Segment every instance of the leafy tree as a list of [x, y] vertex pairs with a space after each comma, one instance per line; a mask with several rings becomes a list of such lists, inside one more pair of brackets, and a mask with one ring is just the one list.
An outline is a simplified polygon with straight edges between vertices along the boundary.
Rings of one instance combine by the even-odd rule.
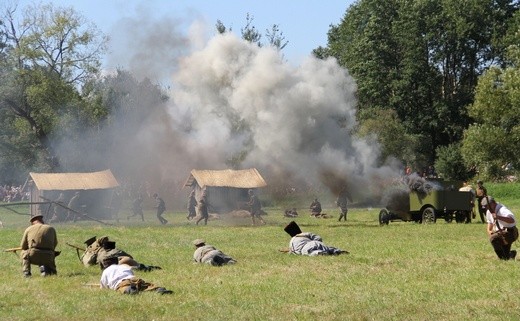
[[283, 32], [279, 31], [279, 26], [275, 24], [273, 24], [271, 28], [271, 30], [267, 29], [266, 30], [266, 36], [268, 40], [269, 45], [276, 48], [280, 50], [284, 49], [287, 45], [289, 41], [285, 41], [285, 37], [283, 36]]
[[[261, 40], [262, 36], [253, 24], [254, 17], [247, 12], [246, 19], [246, 24], [241, 30], [241, 38], [249, 42], [254, 43], [261, 47], [264, 45]], [[289, 42], [285, 40], [283, 33], [279, 30], [279, 25], [273, 24], [270, 29], [266, 29], [265, 35], [267, 39], [267, 44], [280, 50], [284, 49]], [[232, 27], [227, 28], [221, 20], [217, 20], [217, 22], [215, 26], [218, 33], [222, 34], [226, 32], [232, 32]]]
[[461, 181], [469, 179], [472, 175], [472, 173], [468, 171], [461, 154], [460, 145], [461, 144], [456, 143], [446, 146], [442, 146], [438, 147], [437, 152], [437, 159], [435, 163], [435, 167], [438, 173], [443, 179], [450, 180], [457, 180]]
[[472, 122], [465, 107], [473, 102], [473, 93], [479, 75], [493, 63], [499, 63], [504, 60], [503, 53], [505, 43], [502, 39], [511, 18], [518, 9], [517, 1], [495, 1], [481, 0], [458, 2], [443, 0], [428, 1], [418, 0], [361, 0], [349, 7], [341, 23], [329, 29], [327, 47], [314, 50], [315, 55], [322, 58], [334, 56], [341, 65], [346, 67], [357, 81], [358, 86], [359, 108], [368, 112], [359, 114], [364, 117], [375, 115], [374, 110], [385, 109], [395, 110], [407, 133], [427, 137], [426, 150], [430, 163], [434, 158], [437, 147], [460, 141], [464, 130]]
[[256, 28], [252, 23], [254, 19], [254, 17], [248, 13], [247, 12], [246, 19], [246, 25], [242, 28], [241, 29], [241, 34], [243, 39], [249, 42], [257, 44], [260, 48], [262, 46], [261, 39], [262, 35], [258, 32]]
[[392, 110], [377, 110], [372, 117], [364, 117], [365, 120], [361, 123], [357, 134], [368, 139], [371, 136], [381, 148], [380, 162], [382, 162], [391, 157], [395, 157], [406, 164], [410, 164], [417, 168], [417, 160], [414, 153], [420, 141], [419, 137], [415, 137], [407, 134], [401, 122], [397, 117], [396, 112]]
[[[55, 7], [51, 4], [43, 5], [29, 6], [24, 10], [20, 22], [15, 18], [16, 8], [7, 8], [2, 18], [5, 23], [2, 30], [5, 35], [8, 48], [4, 62], [10, 65], [4, 69], [3, 81], [0, 85], [0, 110], [15, 120], [18, 125], [15, 127], [18, 138], [25, 137], [30, 140], [36, 158], [51, 171], [59, 167], [59, 160], [52, 143], [52, 136], [56, 129], [60, 127], [60, 120], [65, 114], [73, 118], [81, 106], [78, 88], [97, 71], [100, 64], [100, 57], [103, 52], [106, 40], [95, 27], [85, 22], [84, 18], [70, 8]], [[14, 136], [11, 141], [4, 141], [3, 144], [15, 144]]]
[[479, 80], [476, 90], [475, 101], [468, 109], [475, 122], [465, 132], [462, 148], [462, 154], [467, 164], [477, 168], [483, 177], [494, 179], [499, 178], [505, 174], [503, 170], [504, 165], [511, 163], [515, 168], [519, 168], [520, 164], [520, 73], [519, 67], [520, 57], [518, 46], [514, 46], [509, 49], [509, 58], [512, 63], [509, 67], [503, 69], [496, 67], [489, 69]]

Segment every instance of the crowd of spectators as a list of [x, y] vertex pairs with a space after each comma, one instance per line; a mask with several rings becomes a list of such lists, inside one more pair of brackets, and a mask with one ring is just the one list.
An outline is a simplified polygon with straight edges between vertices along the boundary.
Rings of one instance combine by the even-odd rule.
[[24, 192], [22, 189], [23, 189], [22, 185], [18, 186], [11, 186], [7, 185], [1, 186], [0, 184], [0, 201], [4, 202], [8, 202], [25, 201], [29, 200], [29, 192], [27, 191]]

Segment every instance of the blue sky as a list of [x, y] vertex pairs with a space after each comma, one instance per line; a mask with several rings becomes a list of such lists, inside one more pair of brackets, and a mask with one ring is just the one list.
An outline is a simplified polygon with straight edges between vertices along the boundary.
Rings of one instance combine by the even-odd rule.
[[[278, 25], [289, 44], [283, 51], [286, 58], [290, 63], [297, 64], [315, 48], [319, 46], [325, 46], [327, 42], [327, 33], [330, 24], [339, 24], [347, 9], [356, 0], [326, 0], [322, 1], [298, 0], [259, 0], [255, 1], [237, 0], [96, 0], [57, 0], [47, 1], [43, 0], [44, 4], [50, 2], [62, 6], [71, 6], [100, 28], [106, 34], [110, 35], [110, 31], [116, 22], [126, 17], [133, 17], [146, 11], [151, 19], [160, 19], [166, 17], [182, 20], [187, 29], [195, 21], [203, 21], [212, 31], [217, 20], [221, 20], [227, 27], [231, 26], [234, 32], [239, 33], [241, 28], [245, 25], [247, 12], [254, 17], [253, 24], [262, 34], [274, 24]], [[20, 6], [36, 1], [20, 0]]]

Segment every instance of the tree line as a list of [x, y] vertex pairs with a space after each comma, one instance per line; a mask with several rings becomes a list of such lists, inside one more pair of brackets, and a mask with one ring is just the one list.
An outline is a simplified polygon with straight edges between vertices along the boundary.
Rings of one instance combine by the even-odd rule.
[[446, 0], [360, 0], [349, 7], [340, 23], [330, 26], [327, 46], [317, 48], [312, 52], [319, 58], [334, 57], [357, 80], [359, 104], [359, 134], [365, 136], [376, 133], [383, 150], [382, 162], [389, 156], [394, 156], [412, 168], [422, 168], [435, 163], [437, 170], [448, 179], [466, 179], [475, 176], [497, 179], [505, 175], [505, 170], [519, 166], [518, 113], [520, 107], [516, 99], [519, 34], [519, 1], [494, 0], [450, 1]]

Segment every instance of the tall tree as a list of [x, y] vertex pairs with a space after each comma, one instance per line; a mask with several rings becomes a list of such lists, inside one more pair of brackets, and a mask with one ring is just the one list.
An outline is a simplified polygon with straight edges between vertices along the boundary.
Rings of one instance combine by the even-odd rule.
[[100, 58], [105, 48], [106, 39], [97, 29], [71, 8], [54, 7], [51, 3], [25, 7], [21, 15], [21, 19], [16, 19], [17, 7], [6, 8], [2, 18], [5, 23], [2, 30], [5, 34], [8, 47], [6, 61], [10, 66], [0, 86], [0, 110], [18, 121], [17, 134], [22, 135], [26, 134], [33, 138], [32, 147], [44, 156], [38, 157], [49, 170], [55, 170], [59, 165], [59, 160], [51, 142], [52, 134], [60, 122], [60, 117], [66, 114], [73, 116], [77, 109], [81, 107], [78, 89], [87, 79], [96, 73], [100, 65]]
[[467, 164], [478, 169], [483, 177], [495, 179], [504, 175], [505, 165], [511, 164], [516, 168], [520, 168], [520, 51], [519, 46], [513, 46], [509, 49], [511, 65], [503, 69], [496, 67], [490, 69], [480, 78], [476, 91], [475, 101], [469, 108], [469, 112], [475, 121], [465, 132], [462, 147], [462, 155]]
[[[262, 35], [256, 28], [253, 24], [254, 17], [247, 12], [246, 18], [246, 22], [245, 26], [241, 30], [241, 35], [242, 39], [252, 43], [257, 44], [260, 48], [264, 45], [268, 45], [277, 48], [279, 51], [285, 48], [289, 42], [285, 40], [285, 37], [277, 24], [273, 24], [270, 29], [266, 29], [265, 36], [267, 39], [267, 43], [263, 44], [261, 40], [262, 39]], [[232, 27], [227, 28], [221, 20], [217, 20], [215, 27], [218, 33], [222, 34], [226, 32], [232, 32]]]
[[421, 0], [361, 0], [352, 5], [347, 11], [340, 24], [331, 27], [328, 34], [328, 48], [318, 48], [313, 52], [319, 57], [333, 56], [352, 73], [358, 84], [359, 109], [369, 111], [360, 113], [361, 117], [372, 117], [371, 109], [394, 109], [409, 134], [423, 138], [425, 149], [416, 152], [427, 152], [431, 163], [434, 158], [434, 152], [438, 146], [446, 146], [461, 139], [463, 131], [471, 121], [467, 114], [465, 107], [472, 102], [474, 89], [479, 75], [492, 64], [501, 62], [504, 44], [500, 39], [504, 34], [509, 20], [518, 7], [517, 1], [500, 1], [480, 0], [457, 2], [446, 0], [425, 1]]

